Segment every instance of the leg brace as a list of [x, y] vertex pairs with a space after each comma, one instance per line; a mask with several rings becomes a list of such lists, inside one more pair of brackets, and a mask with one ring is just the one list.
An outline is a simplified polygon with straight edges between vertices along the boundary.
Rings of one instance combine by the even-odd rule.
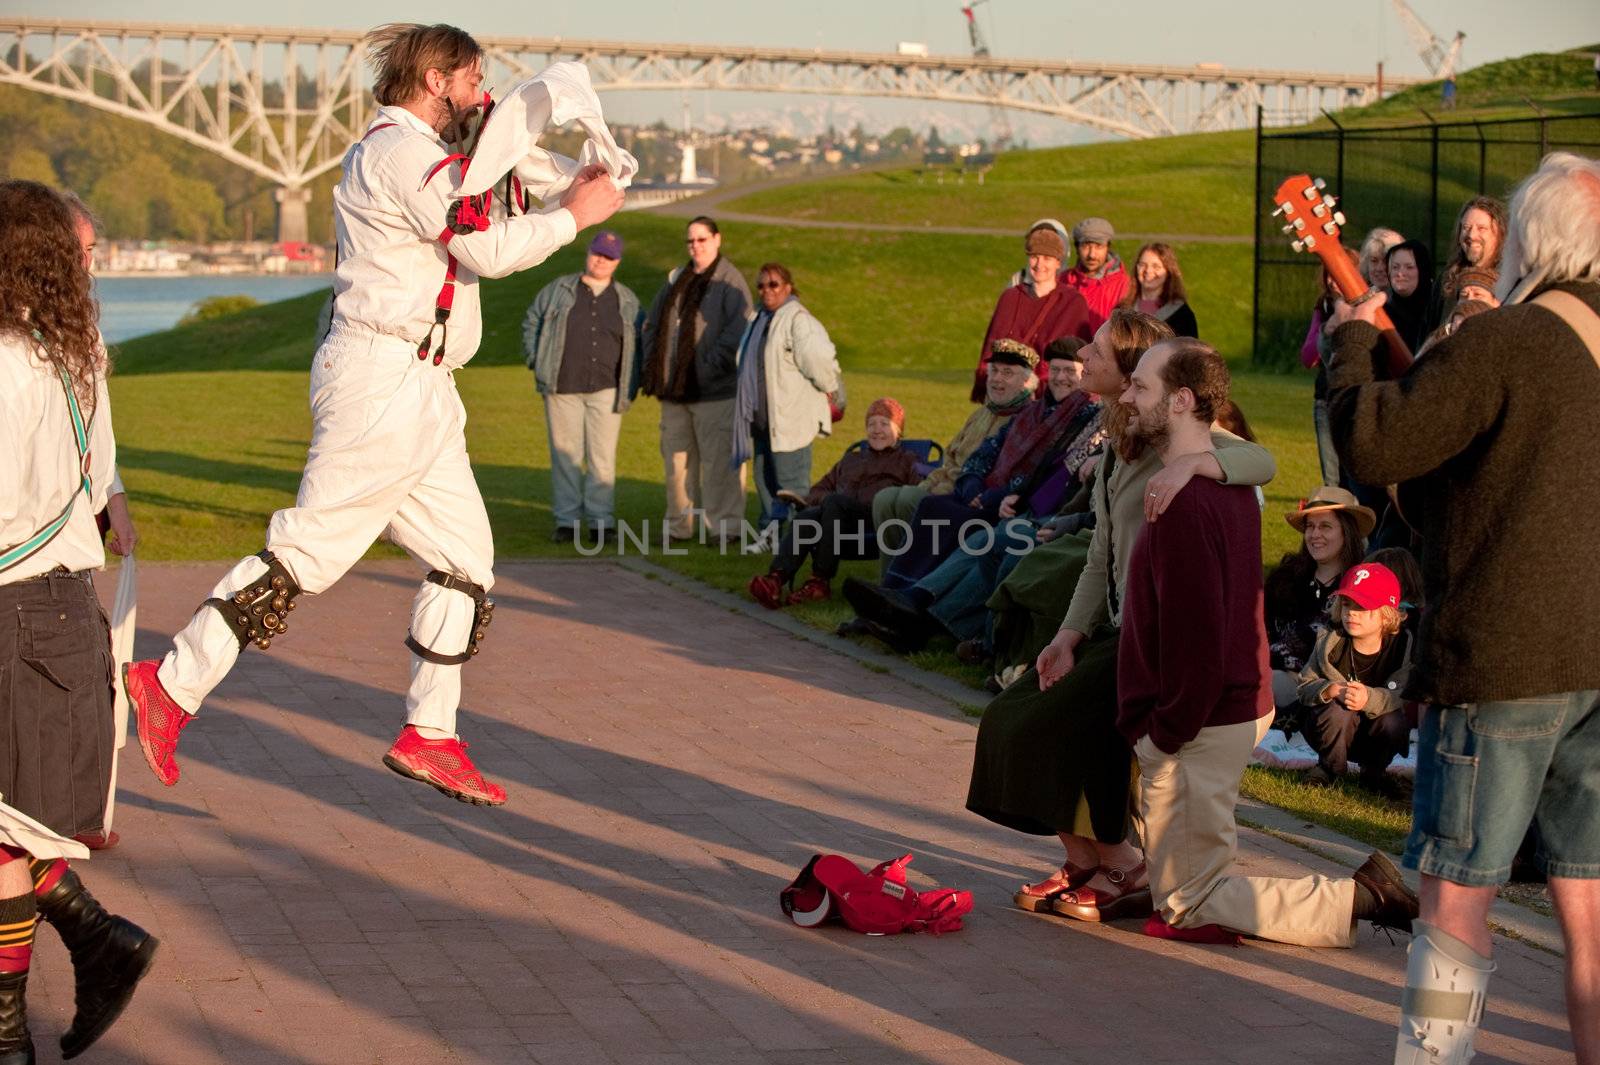
[[423, 645], [409, 632], [404, 644], [414, 653], [429, 662], [444, 665], [461, 665], [479, 653], [479, 645], [485, 634], [485, 630], [492, 620], [494, 602], [483, 587], [460, 577], [438, 570], [427, 573], [426, 581], [469, 596], [474, 602], [475, 609], [471, 632], [466, 649], [458, 654], [444, 654]]
[[235, 634], [241, 651], [252, 641], [262, 650], [268, 650], [273, 638], [286, 632], [286, 614], [295, 608], [294, 599], [301, 594], [300, 586], [284, 564], [269, 550], [263, 550], [257, 556], [267, 564], [267, 573], [228, 598], [209, 598], [201, 605], [213, 607], [221, 614]]

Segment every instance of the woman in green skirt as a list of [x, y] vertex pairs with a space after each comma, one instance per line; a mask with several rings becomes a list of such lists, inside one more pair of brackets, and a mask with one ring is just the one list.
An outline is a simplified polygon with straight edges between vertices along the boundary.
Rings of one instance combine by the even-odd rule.
[[1133, 754], [1115, 728], [1118, 628], [1127, 561], [1143, 521], [1156, 520], [1178, 490], [1196, 475], [1231, 484], [1263, 485], [1275, 474], [1275, 463], [1268, 451], [1214, 427], [1211, 452], [1190, 456], [1163, 469], [1157, 454], [1126, 434], [1126, 406], [1118, 403], [1141, 353], [1173, 332], [1148, 314], [1118, 308], [1083, 350], [1083, 387], [1103, 396], [1108, 446], [1095, 475], [1092, 494], [1096, 523], [1088, 559], [1056, 637], [1039, 655], [1034, 666], [990, 703], [980, 724], [966, 808], [997, 823], [1030, 834], [1059, 837], [1065, 849], [1065, 863], [1047, 879], [1023, 886], [1014, 897], [1018, 906], [1096, 922], [1149, 911], [1148, 883], [1141, 852], [1128, 840]]

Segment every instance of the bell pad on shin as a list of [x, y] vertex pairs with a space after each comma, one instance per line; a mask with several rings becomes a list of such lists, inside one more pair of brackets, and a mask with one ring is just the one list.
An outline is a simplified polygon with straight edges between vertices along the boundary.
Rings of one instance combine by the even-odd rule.
[[212, 607], [220, 613], [236, 637], [241, 651], [251, 642], [264, 651], [270, 647], [272, 639], [285, 633], [287, 614], [295, 608], [294, 599], [301, 594], [300, 586], [284, 564], [269, 550], [264, 550], [256, 556], [267, 563], [267, 572], [227, 598], [208, 598], [203, 605]]
[[438, 570], [427, 573], [426, 581], [469, 596], [474, 601], [474, 617], [466, 650], [458, 654], [445, 654], [423, 645], [409, 632], [404, 644], [415, 654], [427, 661], [443, 665], [456, 665], [465, 663], [479, 653], [479, 646], [491, 621], [495, 604], [483, 587], [464, 578]]

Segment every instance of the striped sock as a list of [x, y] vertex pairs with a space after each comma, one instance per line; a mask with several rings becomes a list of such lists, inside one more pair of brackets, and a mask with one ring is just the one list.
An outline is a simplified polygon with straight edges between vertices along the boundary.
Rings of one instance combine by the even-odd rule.
[[36, 899], [32, 892], [21, 896], [0, 900], [0, 972], [7, 973], [25, 972], [29, 969], [37, 919], [37, 908]]
[[30, 872], [34, 885], [35, 896], [45, 896], [54, 888], [68, 868], [68, 864], [65, 859], [56, 858], [52, 859], [30, 859]]

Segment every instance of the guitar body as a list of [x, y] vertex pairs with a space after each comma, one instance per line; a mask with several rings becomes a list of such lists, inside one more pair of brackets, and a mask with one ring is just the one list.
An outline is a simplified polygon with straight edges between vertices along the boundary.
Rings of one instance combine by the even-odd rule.
[[[1287, 221], [1283, 231], [1294, 236], [1293, 247], [1298, 251], [1309, 251], [1317, 255], [1347, 302], [1355, 302], [1367, 294], [1369, 287], [1341, 245], [1340, 236], [1345, 217], [1335, 209], [1336, 199], [1322, 191], [1322, 183], [1305, 173], [1288, 177], [1273, 194], [1278, 211]], [[1376, 324], [1382, 333], [1387, 353], [1386, 368], [1388, 377], [1396, 378], [1404, 374], [1414, 360], [1412, 354], [1385, 311], [1380, 308], [1376, 316]]]

